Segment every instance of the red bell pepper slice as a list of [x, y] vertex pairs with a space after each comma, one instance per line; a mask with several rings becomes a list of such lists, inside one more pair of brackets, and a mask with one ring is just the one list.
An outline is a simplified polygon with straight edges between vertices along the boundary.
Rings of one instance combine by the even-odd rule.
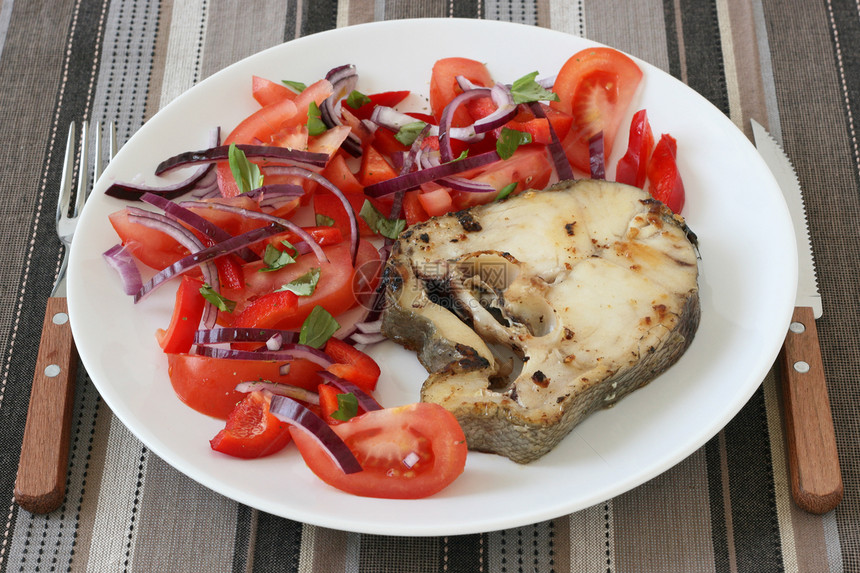
[[635, 112], [631, 124], [627, 152], [619, 161], [617, 165], [616, 178], [617, 182], [644, 188], [648, 165], [654, 145], [654, 136], [645, 109]]
[[203, 282], [189, 276], [184, 276], [177, 290], [173, 313], [168, 329], [157, 329], [156, 338], [160, 346], [165, 353], [184, 353], [189, 351], [193, 343], [194, 335], [200, 323], [206, 302], [200, 292]]
[[335, 338], [330, 338], [326, 344], [324, 351], [337, 362], [327, 368], [328, 372], [355, 384], [367, 392], [372, 392], [375, 388], [381, 371], [379, 366], [370, 356], [347, 343]]
[[650, 186], [650, 192], [653, 197], [667, 205], [673, 213], [680, 214], [685, 202], [685, 191], [682, 179], [676, 162], [677, 144], [675, 139], [667, 134], [663, 134], [657, 143], [648, 165], [647, 176]]
[[261, 296], [246, 306], [239, 315], [235, 317], [232, 326], [237, 327], [270, 328], [278, 328], [281, 323], [293, 317], [298, 309], [298, 296], [290, 291], [276, 291]]

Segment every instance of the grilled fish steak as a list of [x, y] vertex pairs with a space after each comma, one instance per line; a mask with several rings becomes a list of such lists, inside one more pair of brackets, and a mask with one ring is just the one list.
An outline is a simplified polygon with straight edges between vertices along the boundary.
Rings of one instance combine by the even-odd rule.
[[700, 312], [697, 282], [698, 264], [695, 238], [682, 219], [638, 188], [606, 181], [582, 180], [560, 183], [544, 191], [527, 191], [503, 201], [435, 218], [409, 228], [395, 241], [383, 277], [386, 301], [381, 329], [387, 337], [414, 351], [429, 374], [421, 389], [421, 400], [438, 403], [453, 412], [463, 427], [470, 449], [500, 454], [522, 464], [536, 460], [554, 448], [573, 428], [595, 410], [612, 405], [671, 366], [685, 352], [698, 327]]

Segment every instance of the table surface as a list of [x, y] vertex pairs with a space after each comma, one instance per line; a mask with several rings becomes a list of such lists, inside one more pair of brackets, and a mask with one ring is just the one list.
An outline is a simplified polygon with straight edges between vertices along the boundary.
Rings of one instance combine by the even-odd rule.
[[[860, 10], [855, 2], [840, 0], [628, 0], [550, 0], [437, 2], [432, 0], [325, 0], [310, 2], [192, 0], [162, 3], [126, 0], [3, 1], [0, 5], [0, 158], [6, 178], [0, 210], [0, 256], [9, 272], [0, 279], [0, 505], [7, 508], [0, 523], [0, 571], [528, 571], [860, 571], [860, 349], [860, 239], [860, 158], [855, 125], [860, 103]], [[117, 122], [121, 142], [175, 96], [223, 67], [268, 47], [316, 32], [378, 20], [450, 16], [514, 21], [583, 36], [629, 52], [674, 75], [705, 96], [751, 137], [750, 118], [767, 126], [792, 159], [804, 190], [825, 313], [818, 323], [846, 494], [836, 510], [817, 517], [795, 507], [789, 491], [776, 366], [738, 415], [703, 447], [663, 474], [625, 494], [573, 514], [513, 529], [450, 537], [393, 537], [342, 532], [288, 520], [237, 503], [196, 484], [151, 453], [114, 417], [83, 371], [77, 378], [67, 496], [62, 507], [48, 516], [33, 515], [15, 506], [12, 494], [43, 310], [62, 255], [52, 224], [65, 134], [69, 121], [85, 117]]]

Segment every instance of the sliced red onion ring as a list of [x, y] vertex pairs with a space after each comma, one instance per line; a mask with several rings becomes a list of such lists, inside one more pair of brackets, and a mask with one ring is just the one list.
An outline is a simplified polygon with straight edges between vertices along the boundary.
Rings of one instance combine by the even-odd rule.
[[[475, 122], [472, 126], [461, 128], [467, 135], [464, 140], [471, 141], [482, 138], [484, 133], [493, 130], [511, 120], [516, 114], [517, 106], [513, 101], [509, 89], [499, 83], [490, 88], [478, 87], [466, 90], [451, 100], [444, 109], [439, 124], [439, 145], [442, 161], [447, 162], [453, 159], [450, 140], [453, 136], [451, 123], [456, 110], [463, 104], [475, 98], [490, 96], [498, 108], [487, 116]], [[455, 139], [464, 139], [461, 135]]]
[[[275, 146], [236, 144], [237, 148], [243, 151], [248, 158], [263, 158], [294, 161], [300, 163], [321, 167], [325, 166], [330, 157], [326, 154]], [[228, 160], [229, 145], [221, 145], [197, 151], [184, 152], [171, 157], [161, 162], [156, 168], [155, 175], [162, 175], [178, 168], [196, 165], [207, 165], [215, 162]]]
[[[225, 241], [233, 237], [229, 233], [208, 220], [193, 212], [162, 196], [151, 193], [146, 193], [141, 196], [141, 200], [160, 208], [170, 217], [176, 220], [187, 224], [207, 237], [214, 243]], [[244, 261], [249, 262], [260, 259], [249, 249], [245, 248], [236, 252]]]
[[501, 84], [495, 84], [490, 90], [490, 95], [497, 107], [494, 112], [478, 120], [474, 124], [474, 128], [477, 133], [484, 133], [495, 129], [505, 124], [515, 117], [517, 112], [517, 105], [514, 101], [509, 88]]
[[280, 336], [283, 344], [296, 342], [298, 338], [298, 332], [275, 329], [251, 328], [239, 328], [226, 327], [214, 329], [199, 330], [195, 333], [194, 344], [200, 345], [230, 343], [231, 342], [257, 342], [264, 343], [276, 335]]
[[355, 396], [359, 406], [366, 412], [383, 409], [383, 408], [372, 396], [356, 385], [327, 371], [320, 371], [318, 375], [344, 393], [351, 393]]
[[[354, 65], [349, 64], [334, 68], [327, 73], [326, 77], [334, 87], [332, 93], [320, 106], [321, 118], [328, 128], [343, 125], [340, 117], [343, 98], [354, 90], [358, 77]], [[362, 152], [361, 139], [354, 133], [350, 132], [342, 146], [346, 151], [355, 157], [359, 157]]]
[[321, 175], [312, 171], [300, 167], [286, 166], [273, 166], [269, 168], [269, 172], [275, 175], [299, 176], [314, 182], [323, 187], [335, 195], [339, 200], [347, 213], [350, 225], [350, 249], [351, 261], [354, 267], [356, 259], [360, 237], [357, 217], [351, 203], [341, 190]]
[[457, 191], [472, 193], [498, 193], [497, 189], [486, 183], [473, 181], [459, 177], [446, 177], [436, 181], [440, 184]]
[[[139, 302], [157, 287], [173, 277], [205, 262], [211, 261], [216, 258], [233, 252], [265, 239], [270, 236], [284, 232], [286, 229], [282, 226], [275, 224], [271, 224], [244, 233], [192, 253], [166, 268], [156, 273], [148, 283], [144, 285], [135, 297], [135, 302]], [[214, 285], [207, 280], [212, 288], [217, 288], [218, 282]], [[214, 277], [217, 281], [217, 271]]]
[[[170, 198], [177, 197], [199, 186], [208, 185], [213, 182], [217, 183], [212, 164], [200, 166], [184, 180], [170, 185], [159, 187], [148, 185], [116, 182], [109, 186], [105, 193], [109, 196], [126, 200], [138, 200], [142, 194], [147, 192], [154, 193]], [[220, 141], [220, 128], [214, 128], [210, 133], [209, 147], [219, 146]]]
[[294, 385], [267, 381], [249, 381], [238, 384], [235, 388], [236, 391], [243, 393], [249, 393], [253, 391], [265, 391], [269, 392], [273, 395], [284, 396], [307, 403], [319, 405], [320, 401], [317, 393], [308, 390]]
[[379, 343], [387, 339], [386, 337], [380, 333], [374, 334], [366, 334], [355, 332], [350, 337], [350, 341], [355, 344], [359, 344], [367, 346]]
[[361, 465], [345, 443], [324, 420], [294, 399], [284, 396], [273, 396], [271, 401], [270, 412], [280, 419], [287, 422], [304, 431], [321, 445], [331, 458], [345, 473], [349, 474], [362, 471]]
[[494, 150], [484, 153], [405, 174], [395, 177], [391, 179], [370, 185], [365, 188], [365, 193], [371, 197], [380, 197], [403, 190], [408, 190], [416, 188], [422, 184], [489, 164], [500, 160], [499, 156]]
[[128, 249], [120, 244], [118, 244], [103, 253], [103, 257], [107, 262], [119, 275], [123, 288], [124, 293], [128, 295], [134, 295], [142, 286], [142, 277], [133, 257]]
[[591, 179], [605, 179], [604, 137], [602, 130], [589, 139], [589, 160]]
[[[203, 250], [203, 245], [195, 235], [179, 223], [165, 216], [133, 207], [128, 207], [129, 213], [129, 221], [161, 231], [171, 237], [192, 253], [187, 259]], [[204, 280], [216, 292], [220, 292], [220, 283], [217, 270], [211, 261], [201, 261], [200, 266]], [[203, 324], [208, 328], [214, 327], [217, 317], [218, 309], [208, 301], [204, 307]], [[133, 297], [136, 304], [142, 297], [153, 289], [143, 285]], [[169, 273], [172, 266], [160, 271], [153, 278]], [[175, 276], [174, 272], [169, 276]]]
[[325, 352], [307, 345], [295, 343], [285, 344], [277, 351], [251, 351], [219, 348], [208, 346], [202, 346], [196, 350], [201, 355], [216, 358], [243, 360], [278, 361], [283, 361], [303, 359], [314, 362], [326, 369], [336, 362]]
[[192, 201], [184, 201], [178, 204], [186, 208], [206, 208], [225, 211], [253, 219], [265, 220], [272, 224], [281, 226], [285, 231], [288, 230], [298, 235], [313, 253], [320, 262], [328, 262], [328, 259], [321, 247], [313, 239], [313, 237], [302, 228], [291, 221], [265, 213], [254, 211], [216, 202]]
[[556, 169], [556, 173], [560, 181], [571, 180], [575, 178], [570, 162], [566, 154], [559, 138], [552, 124], [548, 119], [540, 102], [533, 102], [529, 104], [530, 108], [536, 117], [547, 119], [551, 141], [547, 146]]
[[381, 318], [376, 320], [358, 323], [356, 325], [357, 330], [363, 333], [368, 334], [377, 334], [381, 332], [382, 322]]

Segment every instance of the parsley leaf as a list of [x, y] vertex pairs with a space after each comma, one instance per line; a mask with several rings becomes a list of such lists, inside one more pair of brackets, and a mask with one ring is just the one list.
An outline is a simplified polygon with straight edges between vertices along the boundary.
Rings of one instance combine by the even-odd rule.
[[358, 414], [358, 403], [357, 399], [353, 393], [343, 393], [337, 395], [338, 409], [331, 414], [331, 417], [337, 420], [346, 421], [354, 417]]
[[[257, 270], [260, 272], [269, 272], [278, 270], [288, 265], [296, 262], [294, 256], [298, 253], [293, 246], [286, 240], [281, 243], [287, 248], [282, 251], [270, 244], [267, 245], [262, 258], [266, 266]], [[287, 251], [292, 250], [292, 254]]]
[[232, 313], [236, 306], [236, 302], [222, 296], [217, 292], [208, 284], [204, 284], [199, 290], [200, 294], [208, 301], [217, 307], [219, 310]]
[[340, 328], [339, 324], [330, 313], [320, 306], [315, 306], [302, 325], [299, 336], [299, 343], [308, 345], [317, 348], [322, 347], [334, 333]]
[[231, 142], [228, 151], [228, 158], [230, 169], [239, 190], [242, 194], [262, 186], [263, 182], [263, 176], [258, 166], [248, 160], [244, 152]]
[[501, 189], [493, 201], [500, 201], [504, 199], [508, 196], [515, 190], [517, 186], [517, 182], [512, 182]]
[[559, 96], [553, 92], [545, 88], [536, 82], [535, 79], [538, 74], [537, 70], [515, 81], [511, 88], [511, 94], [514, 102], [518, 104], [539, 101], [559, 101]]
[[277, 289], [277, 291], [290, 291], [299, 296], [309, 296], [313, 294], [320, 277], [320, 268], [313, 268], [299, 277]]
[[395, 139], [404, 145], [411, 146], [423, 130], [427, 124], [422, 120], [403, 124], [395, 135]]
[[347, 105], [353, 109], [357, 109], [361, 107], [366, 104], [371, 103], [371, 99], [364, 94], [356, 90], [352, 90], [348, 95], [346, 99]]
[[510, 158], [519, 146], [532, 142], [532, 137], [530, 133], [523, 132], [503, 127], [496, 144], [496, 150], [498, 154], [502, 159], [506, 159]]
[[360, 217], [365, 220], [370, 228], [379, 234], [390, 239], [396, 239], [401, 232], [406, 228], [406, 221], [403, 219], [389, 219], [382, 214], [369, 200], [365, 200], [359, 213]]
[[308, 108], [307, 115], [308, 119], [307, 126], [309, 135], [314, 136], [320, 135], [326, 131], [327, 127], [321, 118], [321, 112], [317, 104], [312, 101]]
[[301, 82], [295, 81], [286, 80], [282, 80], [282, 83], [297, 92], [303, 92], [307, 87], [307, 85]]

